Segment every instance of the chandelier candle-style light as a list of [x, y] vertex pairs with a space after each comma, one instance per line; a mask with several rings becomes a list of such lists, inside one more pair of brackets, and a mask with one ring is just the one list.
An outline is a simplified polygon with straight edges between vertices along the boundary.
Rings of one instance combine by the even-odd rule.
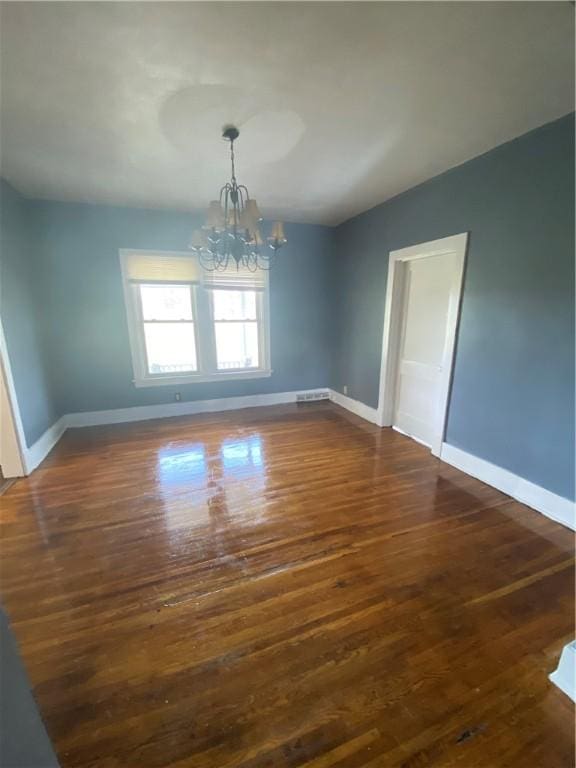
[[275, 254], [287, 242], [282, 221], [275, 222], [270, 235], [266, 240], [270, 250], [265, 249], [259, 226], [262, 219], [255, 199], [251, 198], [246, 186], [237, 183], [235, 174], [234, 151], [234, 141], [239, 137], [239, 130], [234, 126], [224, 126], [222, 137], [230, 143], [231, 171], [231, 180], [222, 187], [219, 200], [210, 202], [205, 224], [201, 229], [194, 232], [189, 246], [198, 257], [203, 268], [209, 271], [226, 270], [231, 266], [242, 267], [252, 271], [271, 268]]

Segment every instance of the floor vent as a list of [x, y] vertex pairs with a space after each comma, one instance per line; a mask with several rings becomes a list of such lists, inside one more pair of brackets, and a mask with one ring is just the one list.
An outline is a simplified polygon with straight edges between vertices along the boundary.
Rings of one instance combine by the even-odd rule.
[[306, 402], [322, 400], [329, 400], [329, 391], [327, 390], [325, 391], [318, 391], [302, 393], [298, 393], [296, 396], [296, 402]]

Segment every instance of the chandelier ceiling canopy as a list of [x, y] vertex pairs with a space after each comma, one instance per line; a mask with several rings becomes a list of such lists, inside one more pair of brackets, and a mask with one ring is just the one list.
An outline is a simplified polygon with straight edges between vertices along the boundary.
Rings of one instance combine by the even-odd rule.
[[247, 187], [237, 182], [235, 171], [234, 143], [239, 135], [239, 130], [233, 124], [223, 128], [223, 138], [230, 143], [231, 179], [221, 188], [219, 199], [210, 202], [208, 208], [204, 226], [193, 233], [189, 247], [198, 256], [201, 266], [208, 271], [225, 270], [233, 266], [246, 268], [251, 271], [271, 268], [277, 251], [287, 242], [282, 221], [275, 222], [265, 244], [260, 229], [261, 216], [256, 200], [250, 197]]

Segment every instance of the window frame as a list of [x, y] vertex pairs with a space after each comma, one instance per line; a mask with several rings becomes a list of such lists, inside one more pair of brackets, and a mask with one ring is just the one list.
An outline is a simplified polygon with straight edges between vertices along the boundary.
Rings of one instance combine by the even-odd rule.
[[[259, 354], [259, 367], [217, 370], [216, 339], [212, 289], [204, 286], [202, 279], [198, 282], [168, 283], [168, 285], [188, 285], [191, 293], [192, 317], [195, 337], [197, 370], [193, 372], [150, 374], [148, 368], [143, 316], [139, 283], [134, 283], [128, 279], [125, 265], [128, 257], [137, 254], [195, 259], [193, 255], [185, 252], [148, 250], [120, 249], [119, 254], [133, 373], [133, 383], [135, 387], [173, 386], [183, 384], [256, 379], [271, 376], [270, 349], [269, 274], [265, 272], [265, 286], [263, 290], [256, 290]], [[151, 281], [140, 284], [155, 284]], [[215, 290], [229, 290], [224, 287]], [[243, 288], [230, 288], [235, 291]]]

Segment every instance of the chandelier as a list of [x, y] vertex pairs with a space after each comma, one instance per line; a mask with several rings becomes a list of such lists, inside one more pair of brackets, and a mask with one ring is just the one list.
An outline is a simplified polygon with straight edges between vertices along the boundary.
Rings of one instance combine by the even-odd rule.
[[273, 224], [270, 236], [266, 238], [268, 249], [265, 248], [259, 225], [262, 219], [255, 199], [251, 198], [246, 186], [237, 183], [234, 159], [234, 141], [239, 137], [239, 131], [235, 126], [229, 125], [223, 128], [223, 138], [230, 142], [231, 180], [221, 188], [219, 200], [209, 202], [205, 225], [193, 233], [189, 247], [197, 255], [202, 267], [207, 271], [226, 270], [231, 266], [242, 267], [251, 271], [270, 269], [277, 251], [287, 243], [282, 222], [278, 221]]

